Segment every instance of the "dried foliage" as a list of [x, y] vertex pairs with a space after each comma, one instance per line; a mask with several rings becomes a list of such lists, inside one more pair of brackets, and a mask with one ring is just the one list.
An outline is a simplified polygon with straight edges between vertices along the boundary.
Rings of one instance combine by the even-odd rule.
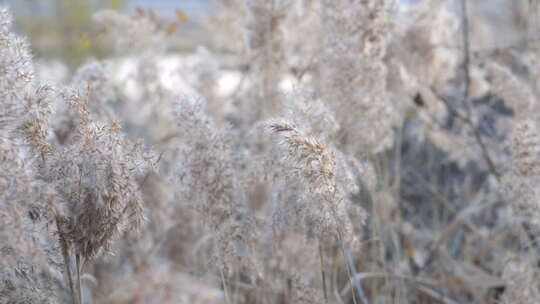
[[[14, 34], [9, 10], [0, 8], [0, 303], [355, 303], [538, 303], [540, 212], [540, 154], [538, 102], [538, 38], [534, 34], [537, 2], [508, 2], [508, 32], [515, 27], [514, 45], [496, 48], [483, 43], [495, 15], [488, 4], [463, 0], [458, 7], [451, 1], [421, 0], [409, 5], [393, 0], [226, 0], [209, 16], [192, 19], [179, 10], [173, 13], [174, 23], [150, 9], [125, 14], [113, 11], [98, 12], [94, 17], [102, 39], [116, 50], [115, 56], [105, 61], [91, 61], [80, 67], [69, 79], [52, 86], [34, 73], [35, 63], [25, 39]], [[186, 34], [201, 22], [209, 44], [180, 55], [173, 44], [175, 33]]]
[[[352, 205], [347, 196], [354, 188], [352, 181], [340, 180], [344, 175], [337, 172], [338, 168], [343, 170], [343, 166], [338, 167], [335, 153], [315, 138], [303, 134], [294, 123], [287, 121], [271, 121], [267, 124], [269, 130], [281, 137], [280, 143], [286, 151], [286, 177], [290, 178], [295, 175], [301, 178], [305, 183], [306, 194], [301, 200], [307, 200], [310, 204], [304, 204], [303, 210], [306, 214], [296, 214], [297, 219], [303, 219], [306, 231], [320, 238], [333, 238], [350, 244], [356, 239], [358, 231], [354, 231], [352, 222], [348, 217], [348, 210]], [[363, 214], [358, 218], [361, 224], [365, 218]]]

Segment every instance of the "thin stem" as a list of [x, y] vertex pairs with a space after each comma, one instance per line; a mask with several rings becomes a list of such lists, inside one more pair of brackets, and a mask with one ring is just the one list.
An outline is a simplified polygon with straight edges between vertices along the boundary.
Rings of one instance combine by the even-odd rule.
[[[356, 275], [356, 270], [352, 258], [349, 253], [345, 246], [344, 242], [343, 233], [340, 226], [338, 214], [336, 208], [336, 204], [340, 203], [335, 200], [341, 200], [337, 198], [337, 185], [333, 185], [330, 180], [326, 180], [326, 185], [332, 185], [330, 188], [334, 190], [325, 198], [330, 207], [336, 226], [338, 241], [340, 245], [345, 262], [349, 279], [351, 285], [355, 287], [357, 293], [363, 304], [369, 304], [369, 303], [363, 292], [362, 286], [361, 286], [359, 281], [358, 284], [354, 284], [353, 275]], [[354, 304], [358, 304], [356, 297], [356, 294], [353, 288], [352, 296]]]
[[[347, 267], [350, 282], [361, 300], [362, 304], [369, 304], [369, 302], [366, 297], [363, 291], [363, 289], [360, 282], [355, 280], [354, 279], [354, 278], [357, 274], [357, 272], [354, 265], [354, 262], [350, 253], [345, 247], [343, 241], [341, 241], [341, 245], [342, 251]], [[356, 298], [354, 289], [352, 293], [353, 297], [353, 302], [356, 303]]]
[[319, 239], [318, 241], [319, 252], [321, 271], [322, 286], [324, 297], [325, 303], [328, 303], [328, 298], [326, 284], [326, 277], [324, 269], [323, 253], [321, 241]]
[[224, 292], [225, 298], [225, 303], [230, 304], [231, 304], [227, 286], [223, 271], [223, 269], [220, 269], [221, 278]]
[[73, 281], [71, 269], [71, 261], [68, 248], [67, 242], [60, 224], [61, 219], [57, 215], [56, 219], [56, 223], [59, 236], [59, 240], [61, 248], [65, 269], [67, 280], [73, 301], [75, 303], [77, 302], [77, 298], [75, 294], [74, 286]]
[[76, 258], [77, 276], [77, 282], [78, 298], [78, 302], [79, 304], [83, 304], [83, 298], [81, 284], [81, 279], [82, 263], [81, 258], [79, 254], [76, 254]]
[[338, 248], [335, 253], [334, 251], [333, 257], [332, 268], [332, 289], [335, 297], [338, 302], [338, 304], [345, 304], [342, 299], [341, 295], [338, 289], [338, 280], [339, 266], [340, 264], [337, 256], [339, 255]]
[[[346, 248], [343, 239], [343, 234], [339, 226], [337, 212], [334, 205], [331, 205], [331, 209], [336, 223], [336, 228], [338, 235], [338, 241], [340, 245], [345, 262], [350, 283], [353, 288], [352, 296], [353, 298], [353, 303], [357, 304], [356, 293], [358, 293], [358, 297], [362, 300], [362, 304], [369, 304], [369, 303], [363, 292], [363, 289], [360, 283], [354, 284], [353, 278], [356, 274], [356, 270], [352, 258], [350, 254]], [[333, 196], [335, 199], [336, 195], [337, 187], [334, 187]], [[357, 289], [355, 294], [354, 289]]]
[[467, 125], [470, 128], [474, 135], [475, 139], [479, 146], [482, 152], [482, 156], [487, 164], [490, 171], [496, 179], [496, 180], [500, 182], [501, 176], [496, 167], [495, 163], [491, 157], [488, 150], [487, 146], [482, 137], [480, 129], [475, 127], [475, 125], [471, 117], [471, 112], [467, 110], [467, 115], [464, 115], [453, 108], [449, 101], [443, 96], [439, 94], [436, 90], [432, 88], [432, 90], [437, 97], [445, 104], [450, 113]]

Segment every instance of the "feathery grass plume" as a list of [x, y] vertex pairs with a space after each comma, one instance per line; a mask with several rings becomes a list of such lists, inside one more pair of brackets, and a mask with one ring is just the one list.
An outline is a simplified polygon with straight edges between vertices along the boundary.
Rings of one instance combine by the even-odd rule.
[[132, 144], [124, 138], [117, 123], [104, 124], [93, 121], [90, 117], [88, 106], [88, 95], [82, 97], [76, 92], [68, 89], [59, 94], [64, 101], [70, 103], [77, 115], [73, 141], [65, 146], [55, 146], [48, 143], [43, 132], [37, 132], [48, 128], [43, 120], [32, 119], [25, 122], [22, 131], [36, 152], [42, 155], [38, 177], [52, 186], [56, 191], [59, 197], [54, 209], [59, 238], [69, 284], [75, 295], [71, 270], [71, 258], [75, 257], [78, 282], [78, 295], [80, 303], [82, 297], [80, 283], [80, 274], [84, 266], [97, 256], [102, 250], [109, 251], [113, 240], [128, 230], [136, 230], [144, 221], [143, 204], [137, 179], [151, 163], [152, 157], [143, 153], [140, 144]]
[[312, 201], [313, 206], [309, 206], [306, 225], [310, 226], [308, 230], [314, 231], [316, 236], [322, 239], [335, 240], [336, 238], [344, 242], [350, 247], [357, 239], [353, 224], [349, 217], [349, 209], [356, 209], [362, 214], [360, 225], [365, 219], [365, 214], [360, 207], [353, 206], [348, 197], [350, 183], [340, 184], [337, 177], [343, 176], [337, 170], [344, 169], [337, 164], [336, 152], [315, 138], [304, 134], [293, 122], [284, 120], [272, 120], [267, 123], [267, 128], [280, 139], [277, 143], [285, 149], [284, 159], [288, 166], [286, 177], [290, 178], [299, 177], [304, 181], [307, 188], [307, 199]]
[[[354, 185], [341, 178], [347, 175], [340, 172], [345, 169], [341, 164], [343, 160], [337, 158], [337, 153], [314, 137], [305, 135], [293, 122], [285, 120], [271, 120], [266, 124], [269, 131], [279, 138], [278, 143], [284, 150], [284, 162], [286, 166], [286, 178], [300, 178], [306, 187], [305, 198], [310, 203], [302, 212], [306, 231], [310, 232], [323, 244], [336, 244], [340, 247], [347, 266], [349, 281], [354, 284], [357, 291], [353, 291], [353, 299], [356, 304], [356, 292], [365, 304], [365, 297], [361, 286], [357, 286], [352, 278], [356, 271], [351, 258], [349, 248], [356, 247], [358, 241], [356, 228], [349, 215], [353, 214], [358, 224], [363, 225], [366, 218], [366, 212], [359, 206], [354, 206], [348, 197]], [[324, 286], [324, 271], [322, 249], [319, 248], [321, 260], [321, 277], [323, 281], [323, 290], [326, 290]]]
[[[512, 160], [512, 164], [509, 171], [503, 176], [502, 183], [505, 190], [509, 191], [509, 199], [513, 213], [511, 220], [524, 226], [523, 235], [525, 241], [522, 245], [522, 250], [526, 248], [537, 248], [534, 242], [540, 226], [540, 206], [539, 202], [540, 196], [539, 188], [540, 182], [540, 139], [537, 133], [538, 127], [536, 121], [526, 118], [526, 113], [524, 118], [515, 122], [509, 145]], [[508, 284], [502, 297], [502, 303], [537, 303], [540, 292], [540, 287], [538, 283], [540, 273], [535, 267], [531, 267], [534, 257], [528, 257], [524, 251], [524, 255], [511, 257], [503, 267], [503, 277], [507, 280]]]
[[257, 120], [265, 116], [272, 115], [276, 111], [279, 98], [278, 88], [284, 69], [285, 64], [283, 40], [284, 32], [282, 28], [282, 24], [290, 8], [291, 4], [291, 0], [245, 0], [245, 7], [247, 14], [245, 29], [245, 41], [249, 56], [251, 56], [254, 67], [253, 74], [255, 81], [257, 113], [255, 119]]
[[178, 125], [183, 135], [179, 144], [181, 159], [174, 173], [174, 177], [179, 187], [177, 195], [180, 204], [193, 208], [200, 213], [213, 238], [213, 261], [226, 276], [230, 276], [242, 269], [257, 269], [255, 262], [251, 260], [250, 252], [255, 236], [254, 221], [246, 211], [245, 200], [242, 189], [235, 171], [230, 138], [227, 133], [230, 129], [219, 130], [205, 112], [201, 100], [194, 98], [183, 98], [176, 110]]
[[396, 29], [400, 32], [392, 41], [388, 51], [390, 56], [397, 58], [410, 74], [414, 75], [420, 85], [428, 87], [435, 87], [439, 89], [446, 89], [449, 81], [456, 77], [461, 55], [457, 50], [461, 43], [456, 37], [459, 33], [460, 19], [450, 7], [454, 4], [450, 1], [442, 1], [424, 0], [411, 7], [411, 12], [407, 16], [406, 26]]
[[52, 113], [51, 102], [53, 96], [51, 87], [43, 86], [35, 88], [34, 70], [28, 44], [26, 40], [15, 35], [10, 32], [11, 16], [6, 9], [0, 9], [0, 67], [0, 91], [2, 103], [0, 110], [0, 137], [19, 145], [23, 144], [18, 137], [22, 134], [19, 132], [29, 126], [28, 120], [33, 121], [34, 128], [22, 135], [27, 135], [36, 139], [36, 143], [45, 149], [46, 142], [41, 139], [47, 136], [43, 126], [49, 119]]
[[57, 303], [61, 297], [61, 293], [58, 287], [61, 286], [60, 258], [57, 252], [58, 243], [53, 237], [53, 229], [49, 225], [52, 215], [49, 209], [55, 201], [56, 194], [52, 188], [36, 179], [35, 157], [28, 154], [25, 147], [0, 137], [0, 303]]
[[283, 33], [284, 62], [289, 70], [289, 76], [294, 76], [299, 82], [308, 83], [312, 81], [314, 74], [318, 73], [318, 66], [320, 62], [319, 56], [324, 46], [320, 42], [320, 37], [321, 21], [320, 14], [322, 11], [320, 1], [290, 1], [287, 10], [287, 14], [282, 23]]
[[[383, 61], [391, 32], [391, 22], [389, 22], [389, 10], [393, 4], [392, 0], [349, 1], [345, 0], [324, 0], [321, 6], [321, 33], [324, 46], [322, 53], [320, 82], [323, 99], [329, 102], [329, 107], [334, 111], [341, 127], [340, 133], [341, 145], [347, 152], [364, 155], [380, 151], [391, 142], [391, 126], [396, 114], [389, 99], [389, 95], [386, 90], [387, 68]], [[370, 130], [369, 132], [357, 130]]]
[[151, 163], [151, 157], [143, 152], [140, 144], [133, 144], [124, 138], [117, 123], [105, 124], [92, 121], [89, 116], [88, 100], [74, 92], [67, 91], [63, 93], [64, 98], [77, 110], [80, 122], [76, 129], [77, 141], [70, 146], [59, 150], [45, 163], [44, 178], [54, 184], [67, 203], [65, 232], [74, 246], [75, 254], [89, 261], [103, 249], [108, 250], [114, 237], [119, 235], [122, 231], [136, 229], [141, 225], [144, 219], [142, 202], [136, 177], [141, 175]]
[[[290, 229], [303, 231], [309, 235], [314, 236], [318, 235], [306, 223], [313, 221], [319, 215], [310, 214], [311, 210], [318, 212], [317, 208], [313, 208], [312, 198], [310, 194], [309, 183], [294, 177], [283, 179], [283, 171], [291, 169], [290, 158], [283, 158], [283, 148], [278, 145], [270, 145], [270, 150], [264, 153], [265, 157], [258, 175], [272, 181], [269, 193], [272, 198], [272, 223], [275, 235], [287, 234]], [[307, 134], [321, 142], [328, 143], [334, 142], [337, 138], [339, 126], [332, 112], [315, 94], [307, 88], [299, 88], [286, 95], [280, 108], [282, 120], [295, 121], [302, 126], [302, 133]], [[355, 182], [356, 178], [352, 176], [352, 172], [348, 157], [335, 150], [336, 164], [336, 183], [342, 187], [347, 195], [358, 191]], [[267, 139], [266, 135], [259, 138]]]
[[10, 30], [12, 19], [11, 15], [6, 8], [0, 8], [0, 95], [2, 102], [2, 106], [0, 109], [0, 130], [3, 133], [13, 129], [18, 124], [17, 120], [23, 113], [23, 103], [19, 101], [24, 100], [24, 95], [30, 87], [34, 76], [34, 71], [31, 59], [32, 59], [26, 40], [13, 34]]
[[36, 178], [36, 155], [32, 154], [19, 132], [27, 119], [42, 120], [41, 107], [40, 101], [48, 99], [48, 88], [34, 89], [33, 67], [29, 50], [26, 41], [11, 33], [11, 16], [7, 9], [0, 8], [0, 303], [55, 303], [60, 300], [57, 292], [59, 258], [55, 248], [57, 244], [52, 237], [52, 229], [47, 228], [51, 218], [50, 206], [54, 203], [56, 194], [53, 189]]
[[[114, 92], [111, 74], [112, 73], [111, 62], [107, 61], [92, 61], [78, 68], [71, 82], [71, 86], [78, 91], [78, 94], [88, 99], [88, 110], [92, 119], [109, 122], [118, 121], [117, 116], [114, 112], [112, 103], [116, 97]], [[76, 107], [71, 106], [65, 102], [56, 102], [54, 119], [51, 120], [51, 127], [53, 130], [55, 138], [60, 145], [69, 145], [76, 141], [76, 126], [80, 123]]]
[[6, 150], [1, 150], [0, 155], [1, 159], [0, 190], [0, 303], [58, 303], [61, 298], [61, 293], [58, 287], [61, 286], [60, 259], [57, 253], [57, 243], [53, 237], [52, 229], [48, 228], [50, 214], [46, 207], [54, 201], [54, 193], [45, 185], [35, 180], [35, 176], [28, 174], [29, 168], [22, 167], [15, 161], [6, 158]]
[[333, 112], [327, 104], [308, 86], [297, 86], [292, 92], [285, 94], [285, 98], [280, 106], [282, 110], [279, 116], [285, 119], [301, 122], [304, 133], [315, 136], [324, 142], [335, 142], [338, 138], [340, 126]]
[[105, 119], [108, 121], [115, 121], [116, 119], [112, 106], [115, 98], [115, 93], [112, 80], [112, 62], [108, 61], [91, 61], [82, 66], [78, 69], [71, 82], [71, 85], [78, 90], [80, 95], [87, 96], [89, 110], [96, 118]]
[[512, 207], [515, 213], [518, 217], [536, 224], [540, 224], [540, 206], [538, 202], [540, 195], [537, 188], [540, 184], [540, 139], [537, 134], [537, 124], [533, 121], [529, 120], [525, 120], [517, 123], [512, 133], [510, 148], [513, 160], [513, 165], [510, 172], [504, 178], [504, 184], [512, 196]]

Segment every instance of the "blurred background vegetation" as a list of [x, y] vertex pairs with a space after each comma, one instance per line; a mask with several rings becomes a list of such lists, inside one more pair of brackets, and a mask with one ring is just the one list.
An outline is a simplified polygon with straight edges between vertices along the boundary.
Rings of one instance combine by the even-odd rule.
[[[112, 58], [111, 49], [99, 36], [107, 29], [96, 26], [92, 21], [93, 14], [102, 9], [110, 9], [132, 14], [142, 13], [156, 15], [162, 25], [161, 30], [167, 32], [169, 51], [180, 52], [193, 52], [200, 44], [216, 52], [224, 52], [223, 48], [211, 41], [213, 32], [208, 32], [208, 24], [225, 31], [236, 20], [220, 19], [216, 16], [220, 8], [236, 1], [233, 0], [0, 0], [0, 5], [11, 7], [15, 20], [15, 31], [29, 39], [33, 53], [38, 61], [61, 62], [71, 72], [83, 63], [93, 58], [97, 59]], [[524, 33], [526, 25], [523, 18], [527, 16], [528, 0], [491, 0], [489, 1], [471, 1], [471, 14], [475, 16], [471, 22], [479, 21], [480, 26], [472, 26], [471, 45], [472, 50], [502, 48], [518, 44]], [[399, 0], [402, 11], [417, 2], [417, 0]], [[222, 35], [220, 39], [233, 40], [232, 35]], [[486, 35], [486, 31], [496, 33], [496, 35]], [[488, 41], [486, 37], [497, 37]]]
[[[177, 32], [177, 23], [184, 23], [182, 28], [184, 37], [197, 36], [192, 34], [198, 27], [191, 17], [195, 15], [199, 16], [207, 13], [209, 5], [209, 0], [92, 0], [0, 0], [0, 5], [10, 7], [14, 14], [16, 31], [28, 38], [31, 44], [34, 55], [37, 59], [51, 60], [60, 59], [71, 71], [90, 58], [102, 59], [110, 56], [111, 49], [98, 38], [104, 29], [93, 24], [92, 17], [95, 12], [104, 9], [110, 9], [120, 11], [129, 11], [144, 10], [152, 13], [156, 12], [160, 17], [177, 16], [177, 12], [185, 13], [185, 20], [174, 20], [168, 23], [169, 27], [163, 29], [170, 32], [171, 36]], [[196, 42], [188, 44], [184, 43], [181, 48], [188, 48], [195, 47]]]

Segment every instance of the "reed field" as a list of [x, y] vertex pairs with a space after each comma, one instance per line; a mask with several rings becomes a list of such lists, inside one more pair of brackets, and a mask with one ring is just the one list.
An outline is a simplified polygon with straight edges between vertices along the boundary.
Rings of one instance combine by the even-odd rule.
[[[88, 17], [89, 26], [75, 27], [62, 18], [39, 24], [36, 11], [21, 17], [18, 9], [0, 6], [0, 304], [288, 304], [370, 304], [419, 303], [540, 304], [540, 27], [540, 2], [535, 0], [417, 0], [213, 0], [205, 13], [141, 7], [102, 7], [71, 18], [76, 21]], [[47, 24], [66, 32], [38, 31]], [[46, 48], [54, 50], [54, 58], [43, 55]]]

